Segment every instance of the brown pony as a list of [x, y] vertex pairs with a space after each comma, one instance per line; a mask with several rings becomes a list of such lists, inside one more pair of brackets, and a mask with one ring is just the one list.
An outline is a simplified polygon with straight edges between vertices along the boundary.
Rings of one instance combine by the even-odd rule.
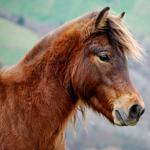
[[92, 11], [82, 16], [63, 25], [53, 32], [49, 33], [40, 40], [36, 44], [20, 62], [13, 66], [4, 68], [0, 70], [0, 149], [19, 150], [65, 150], [64, 132], [68, 122], [76, 113], [78, 106], [83, 105], [92, 108], [94, 111], [104, 115], [111, 123], [121, 126], [136, 125], [144, 111], [144, 104], [139, 94], [130, 80], [127, 65], [126, 56], [128, 55], [140, 60], [142, 50], [140, 47], [132, 37], [128, 30], [121, 24], [124, 17], [124, 12], [119, 16], [115, 16], [109, 13], [109, 6], [99, 11]]

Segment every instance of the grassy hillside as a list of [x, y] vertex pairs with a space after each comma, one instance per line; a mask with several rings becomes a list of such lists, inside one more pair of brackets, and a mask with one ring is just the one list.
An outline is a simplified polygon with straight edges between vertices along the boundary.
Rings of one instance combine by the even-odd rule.
[[1, 18], [0, 21], [0, 59], [3, 59], [5, 65], [10, 65], [14, 64], [20, 60], [20, 58], [24, 56], [26, 52], [30, 49], [37, 40], [37, 36], [31, 31], [18, 25], [14, 24], [11, 22], [7, 20]]

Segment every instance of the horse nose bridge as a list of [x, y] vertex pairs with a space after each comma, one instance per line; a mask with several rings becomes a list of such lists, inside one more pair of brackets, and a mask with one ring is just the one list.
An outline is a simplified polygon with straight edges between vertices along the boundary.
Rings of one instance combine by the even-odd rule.
[[[126, 105], [129, 105], [135, 103], [139, 104], [144, 110], [144, 104], [142, 99], [138, 91], [132, 82], [129, 76], [130, 75], [125, 75], [127, 76], [118, 76], [118, 78], [116, 78], [115, 86], [113, 87], [115, 87], [116, 95], [119, 99], [122, 99], [121, 101], [123, 101], [120, 103], [129, 103]], [[123, 99], [122, 98], [123, 96]]]
[[122, 75], [116, 75], [115, 78], [114, 82], [114, 86], [117, 91], [119, 91], [119, 94], [124, 95], [125, 94], [134, 93], [135, 95], [139, 95], [138, 91], [137, 90], [131, 80], [129, 74], [125, 71], [124, 71], [120, 74]]
[[137, 103], [142, 102], [143, 102], [141, 97], [138, 91], [130, 79], [130, 77], [128, 82], [126, 82], [125, 89], [123, 89], [125, 92], [126, 93], [130, 95], [131, 95], [131, 100], [134, 99]]
[[139, 93], [131, 81], [131, 86], [130, 84], [131, 88], [128, 88], [128, 93], [132, 96], [130, 97], [131, 103], [133, 100], [135, 104], [136, 103], [142, 107], [143, 110], [145, 108], [144, 103], [142, 99], [142, 98]]
[[130, 78], [129, 77], [127, 82], [125, 83], [127, 83], [126, 86], [128, 87], [126, 87], [129, 93], [133, 93], [138, 96], [139, 94], [136, 88], [132, 82]]

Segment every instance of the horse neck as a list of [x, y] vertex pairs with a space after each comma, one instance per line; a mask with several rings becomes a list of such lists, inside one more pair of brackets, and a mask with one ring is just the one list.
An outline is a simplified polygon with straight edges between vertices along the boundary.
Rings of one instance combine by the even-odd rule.
[[69, 37], [67, 39], [62, 37], [54, 41], [51, 41], [52, 37], [49, 35], [47, 35], [35, 45], [31, 51], [16, 65], [12, 67], [6, 71], [10, 76], [9, 81], [16, 82], [20, 84], [28, 85], [22, 89], [27, 93], [32, 91], [32, 95], [36, 95], [32, 99], [34, 107], [39, 110], [39, 118], [41, 113], [43, 117], [39, 119], [43, 121], [45, 117], [48, 124], [49, 129], [55, 129], [66, 125], [70, 118], [77, 109], [78, 99], [76, 95], [75, 95], [71, 86], [70, 76], [71, 68], [73, 67], [68, 65], [68, 61], [72, 60], [72, 55], [71, 54], [73, 50], [78, 44], [78, 39], [76, 42], [68, 41]]

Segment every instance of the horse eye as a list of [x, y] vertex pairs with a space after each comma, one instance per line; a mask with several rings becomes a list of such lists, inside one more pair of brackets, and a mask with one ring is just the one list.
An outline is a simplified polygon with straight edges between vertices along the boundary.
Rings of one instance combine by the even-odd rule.
[[110, 59], [107, 54], [101, 54], [99, 57], [100, 60], [106, 62], [110, 62]]

